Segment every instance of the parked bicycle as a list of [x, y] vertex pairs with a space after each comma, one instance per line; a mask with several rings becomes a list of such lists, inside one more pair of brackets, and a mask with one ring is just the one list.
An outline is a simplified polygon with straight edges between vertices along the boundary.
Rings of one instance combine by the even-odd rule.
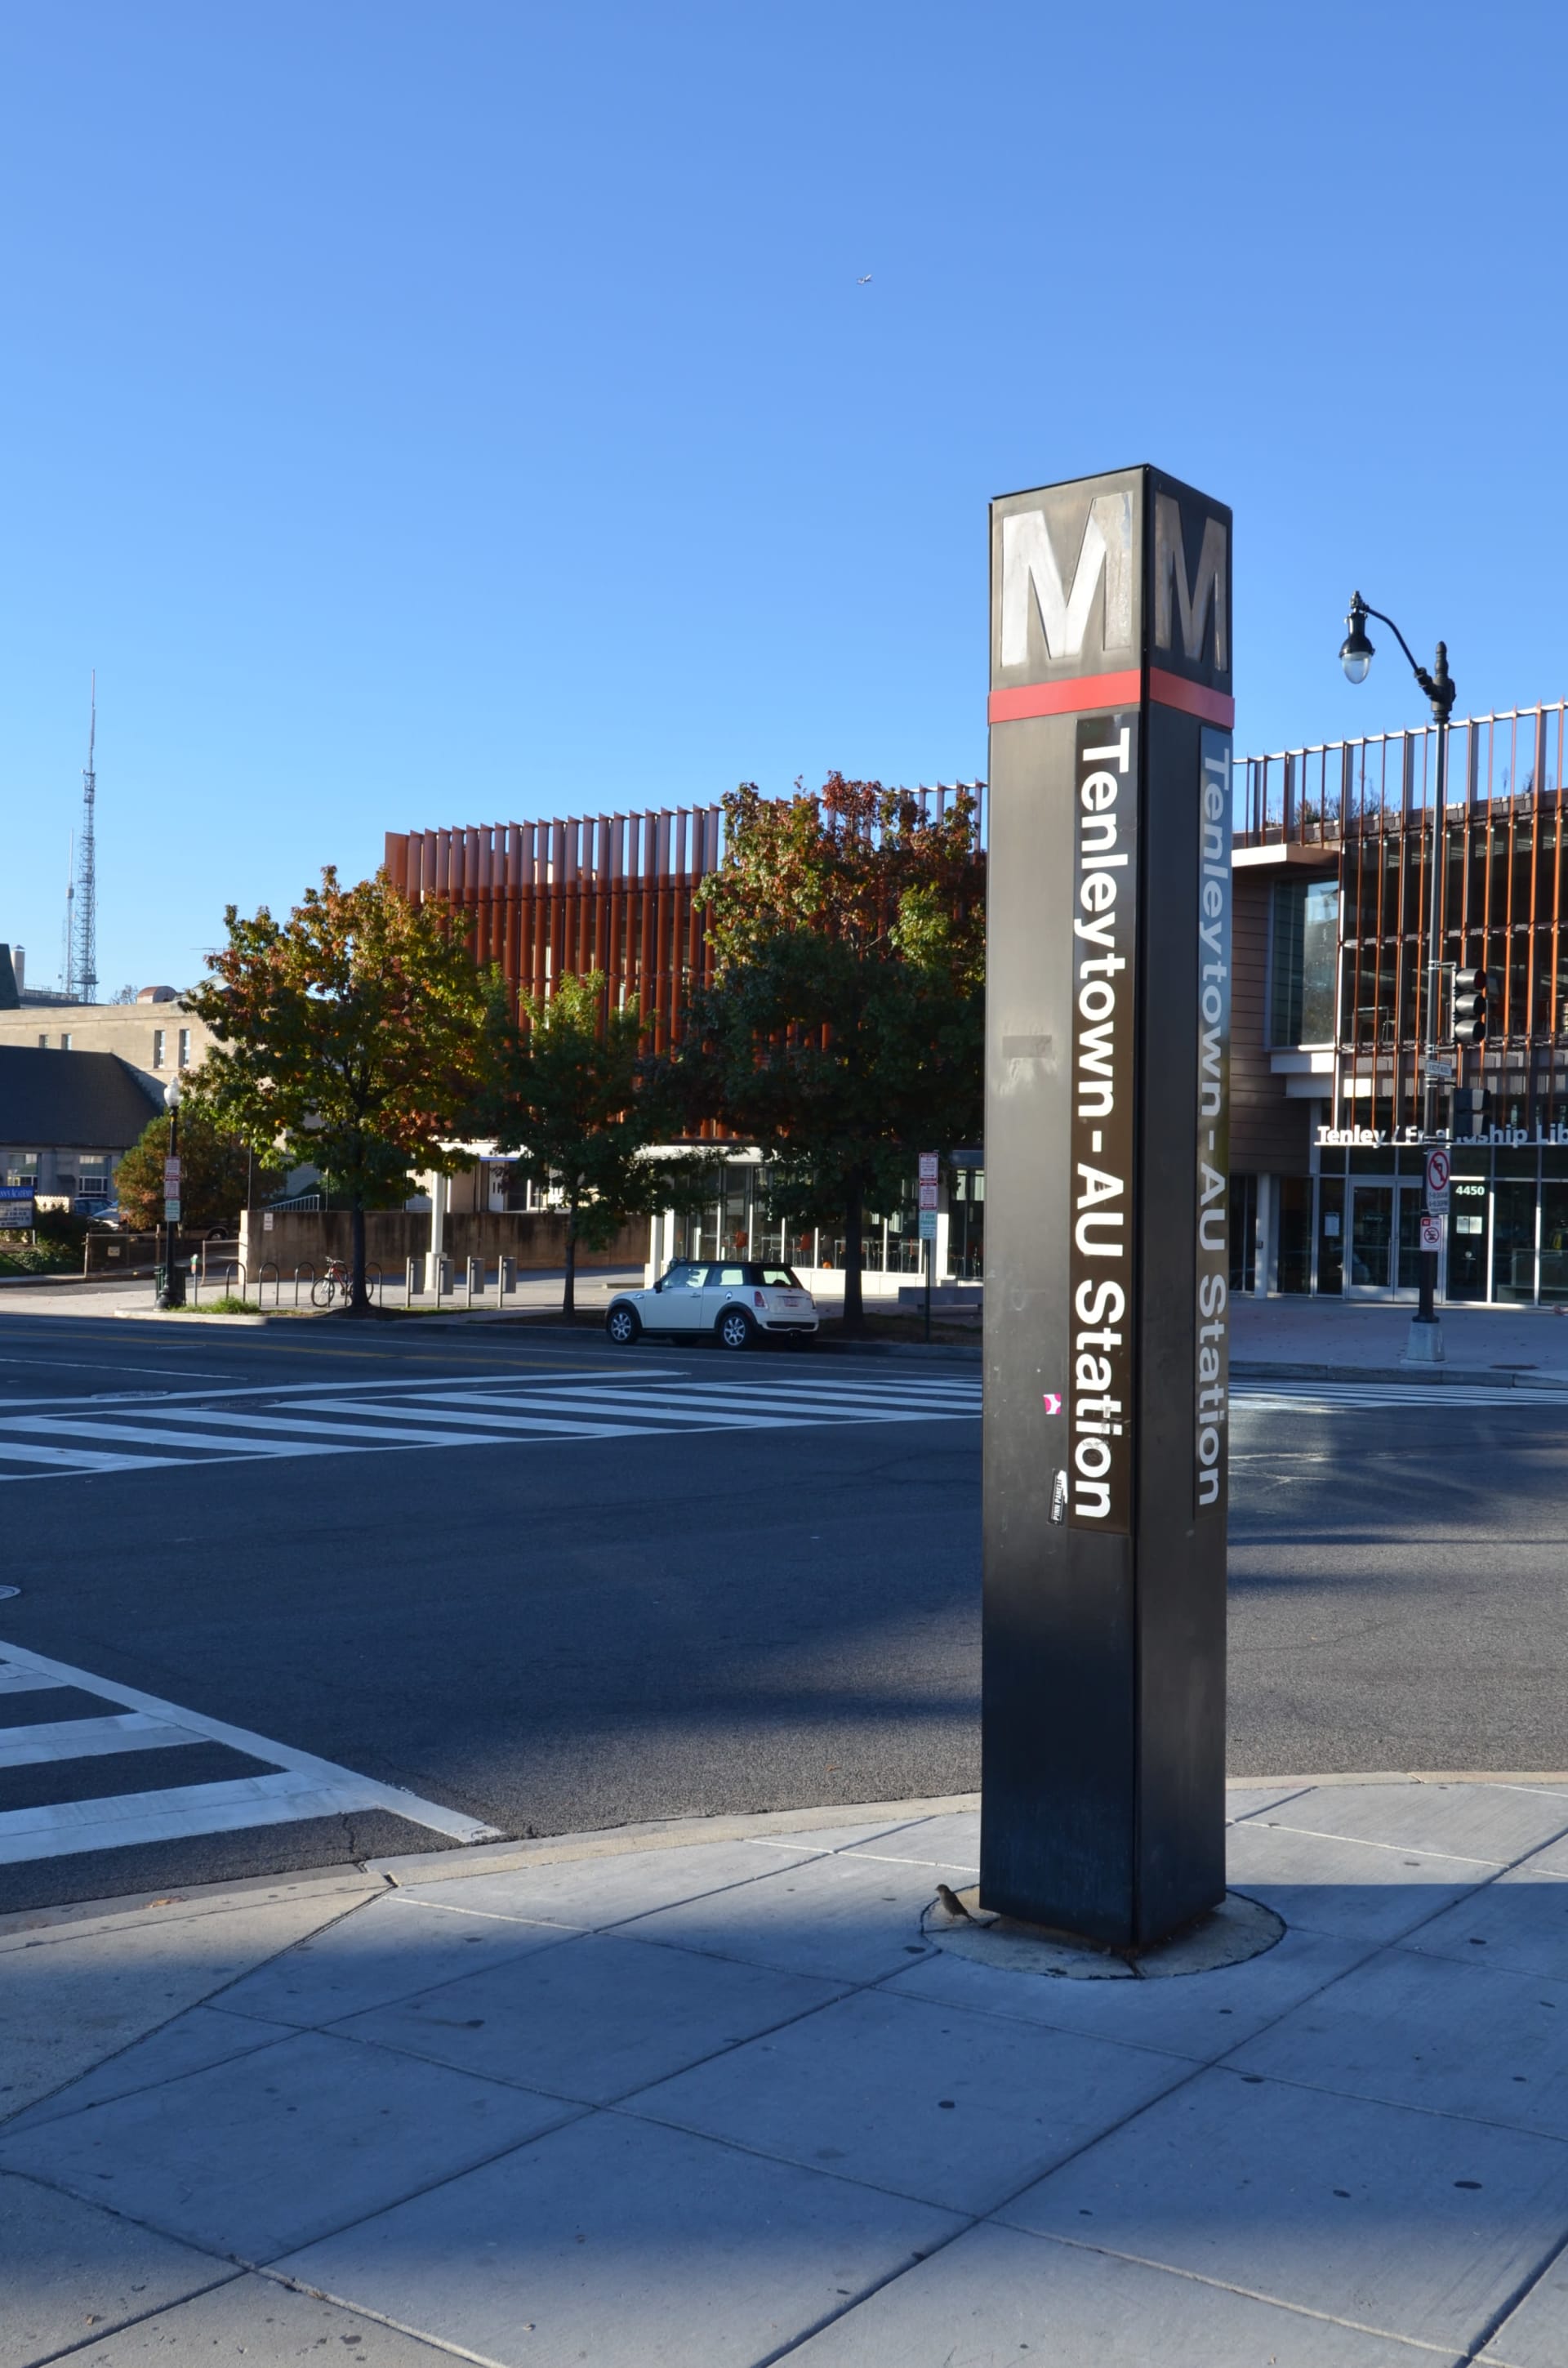
[[349, 1269], [342, 1260], [330, 1260], [324, 1274], [311, 1285], [312, 1304], [320, 1308], [330, 1308], [337, 1300], [347, 1306], [350, 1298], [351, 1280]]

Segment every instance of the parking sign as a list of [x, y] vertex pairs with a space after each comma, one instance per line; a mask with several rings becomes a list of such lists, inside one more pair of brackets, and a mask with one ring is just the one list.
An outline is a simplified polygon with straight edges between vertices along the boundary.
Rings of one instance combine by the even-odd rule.
[[1449, 1212], [1451, 1164], [1449, 1152], [1445, 1148], [1436, 1147], [1428, 1153], [1426, 1163], [1426, 1205], [1428, 1214], [1445, 1217]]
[[1446, 1220], [1442, 1214], [1426, 1213], [1420, 1218], [1420, 1247], [1423, 1252], [1440, 1252], [1444, 1241]]

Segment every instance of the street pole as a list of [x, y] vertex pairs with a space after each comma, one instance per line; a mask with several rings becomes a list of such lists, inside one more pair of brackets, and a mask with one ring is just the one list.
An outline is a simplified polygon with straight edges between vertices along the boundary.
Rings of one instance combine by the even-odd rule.
[[[1437, 1080], [1434, 1072], [1438, 1039], [1438, 1005], [1442, 962], [1442, 914], [1444, 874], [1446, 867], [1446, 799], [1449, 733], [1448, 706], [1433, 699], [1437, 734], [1428, 927], [1428, 949], [1424, 1038], [1423, 1137], [1436, 1134]], [[1438, 1326], [1436, 1302], [1438, 1250], [1423, 1248], [1420, 1254], [1419, 1299], [1416, 1326]], [[1436, 679], [1441, 684], [1447, 677], [1446, 644], [1437, 644]], [[1435, 1353], [1422, 1356], [1422, 1362], [1440, 1360], [1440, 1329], [1436, 1337], [1420, 1344]]]
[[[1369, 615], [1390, 626], [1410, 664], [1416, 681], [1428, 699], [1437, 735], [1432, 820], [1426, 975], [1422, 1051], [1421, 1134], [1429, 1140], [1436, 1133], [1436, 1061], [1442, 948], [1443, 881], [1446, 863], [1446, 818], [1449, 724], [1458, 689], [1449, 670], [1446, 642], [1437, 642], [1433, 672], [1419, 666], [1393, 619], [1369, 607], [1356, 591], [1346, 618], [1347, 632], [1339, 654], [1347, 678], [1355, 685], [1365, 680], [1375, 651], [1364, 629]], [[1426, 1365], [1444, 1361], [1442, 1332], [1436, 1309], [1438, 1251], [1420, 1250], [1418, 1309], [1410, 1329], [1404, 1361]], [[1392, 1246], [1394, 1284], [1398, 1287], [1398, 1237]]]
[[180, 1091], [177, 1077], [172, 1077], [165, 1086], [164, 1098], [169, 1112], [169, 1136], [165, 1175], [165, 1256], [162, 1282], [154, 1304], [161, 1310], [176, 1309], [186, 1305], [184, 1277], [177, 1266], [176, 1251], [180, 1205], [178, 1156], [178, 1109]]

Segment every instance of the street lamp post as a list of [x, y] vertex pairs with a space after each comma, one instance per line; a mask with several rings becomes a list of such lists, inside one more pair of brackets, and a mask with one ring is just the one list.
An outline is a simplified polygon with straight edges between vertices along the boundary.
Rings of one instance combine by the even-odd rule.
[[186, 1305], [185, 1281], [176, 1259], [179, 1197], [178, 1139], [178, 1108], [181, 1091], [177, 1076], [171, 1076], [165, 1087], [164, 1099], [169, 1112], [169, 1135], [165, 1178], [165, 1252], [156, 1305], [165, 1311]]
[[[1437, 734], [1432, 819], [1423, 1049], [1422, 1133], [1427, 1138], [1435, 1134], [1438, 996], [1441, 965], [1449, 724], [1458, 689], [1449, 671], [1446, 643], [1438, 641], [1432, 673], [1419, 665], [1392, 619], [1368, 606], [1358, 590], [1353, 595], [1340, 656], [1347, 678], [1355, 685], [1366, 679], [1375, 650], [1365, 631], [1367, 617], [1376, 617], [1393, 632], [1430, 706]], [[1435, 1304], [1438, 1258], [1436, 1249], [1420, 1252], [1418, 1312], [1413, 1323], [1408, 1352], [1413, 1361], [1427, 1363], [1442, 1360], [1442, 1338]]]

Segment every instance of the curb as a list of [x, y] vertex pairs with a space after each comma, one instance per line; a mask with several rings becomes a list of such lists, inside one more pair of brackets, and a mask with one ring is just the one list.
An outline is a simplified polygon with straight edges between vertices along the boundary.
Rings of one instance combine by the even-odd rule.
[[1233, 1359], [1229, 1371], [1233, 1380], [1310, 1380], [1341, 1383], [1411, 1383], [1433, 1388], [1454, 1385], [1568, 1392], [1568, 1372], [1522, 1372], [1507, 1368], [1389, 1365], [1367, 1366]]
[[226, 1314], [191, 1309], [187, 1311], [153, 1309], [148, 1310], [118, 1308], [110, 1312], [115, 1317], [124, 1320], [176, 1323], [184, 1326], [215, 1325], [258, 1327], [275, 1321], [273, 1317], [258, 1314]]
[[[821, 1831], [869, 1822], [896, 1824], [928, 1816], [968, 1812], [980, 1806], [981, 1794], [970, 1793], [877, 1803], [806, 1806], [780, 1811], [691, 1816], [613, 1827], [313, 1867], [164, 1891], [153, 1891], [0, 1915], [0, 1953], [40, 1934], [163, 1913], [183, 1918], [300, 1892], [374, 1894], [381, 1889], [588, 1858], [604, 1858], [723, 1841]], [[1312, 1774], [1232, 1774], [1226, 1778], [1226, 1793], [1275, 1789], [1282, 1793], [1357, 1785], [1468, 1784], [1568, 1792], [1568, 1771], [1456, 1770], [1343, 1771]]]

